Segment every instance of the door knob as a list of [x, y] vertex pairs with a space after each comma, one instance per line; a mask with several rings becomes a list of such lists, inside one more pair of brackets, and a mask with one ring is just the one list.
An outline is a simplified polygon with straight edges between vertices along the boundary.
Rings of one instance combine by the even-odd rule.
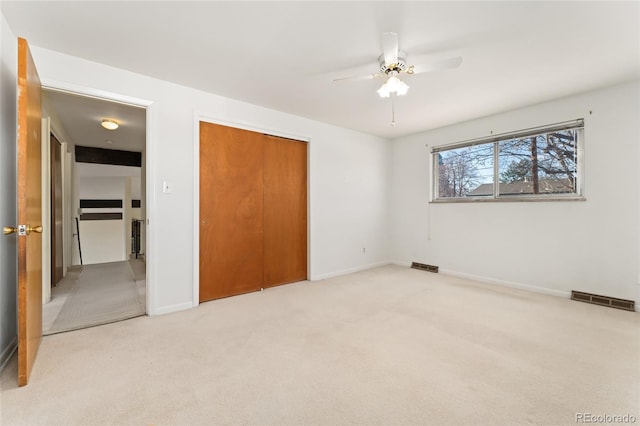
[[40, 226], [32, 227], [29, 225], [27, 225], [27, 234], [29, 234], [31, 232], [41, 233], [43, 232], [43, 228], [40, 224]]
[[39, 233], [43, 233], [43, 226], [37, 226], [33, 227], [29, 225], [19, 225], [18, 228], [10, 227], [3, 227], [3, 231], [4, 235], [8, 235], [17, 232], [20, 236], [29, 234], [32, 232]]

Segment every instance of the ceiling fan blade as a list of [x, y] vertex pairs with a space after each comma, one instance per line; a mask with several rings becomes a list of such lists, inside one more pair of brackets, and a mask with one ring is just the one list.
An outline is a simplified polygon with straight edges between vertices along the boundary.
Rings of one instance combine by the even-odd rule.
[[333, 79], [333, 82], [354, 81], [365, 80], [369, 80], [381, 77], [384, 75], [380, 74], [376, 73], [377, 74], [371, 74], [358, 76], [354, 76], [341, 78]]
[[444, 60], [430, 63], [426, 64], [414, 65], [410, 66], [407, 70], [407, 74], [416, 74], [435, 71], [439, 70], [455, 68], [459, 67], [462, 62], [462, 57], [455, 57]]
[[398, 51], [399, 47], [398, 42], [398, 34], [391, 32], [384, 32], [382, 38], [383, 54], [385, 62], [385, 65], [390, 66], [388, 65], [396, 64], [398, 60]]

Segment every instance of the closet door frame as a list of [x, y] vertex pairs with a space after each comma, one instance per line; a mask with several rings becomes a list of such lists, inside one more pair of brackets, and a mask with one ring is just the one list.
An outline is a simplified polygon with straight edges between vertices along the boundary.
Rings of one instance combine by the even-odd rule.
[[204, 122], [251, 131], [294, 140], [307, 143], [307, 258], [307, 279], [311, 278], [311, 219], [310, 208], [311, 202], [310, 179], [311, 169], [310, 164], [311, 148], [311, 139], [307, 136], [293, 133], [282, 129], [270, 128], [244, 121], [240, 122], [222, 118], [213, 115], [195, 111], [194, 115], [193, 172], [193, 183], [194, 187], [193, 200], [193, 261], [192, 265], [193, 275], [193, 296], [192, 303], [194, 307], [200, 305], [200, 225], [200, 122]]

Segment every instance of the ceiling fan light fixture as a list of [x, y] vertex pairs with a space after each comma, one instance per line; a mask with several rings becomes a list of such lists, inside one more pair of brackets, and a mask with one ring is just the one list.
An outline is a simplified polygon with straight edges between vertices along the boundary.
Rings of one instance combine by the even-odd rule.
[[376, 92], [383, 98], [388, 98], [392, 93], [396, 93], [398, 96], [402, 96], [408, 93], [409, 86], [394, 75], [391, 75], [388, 79]]
[[396, 92], [398, 96], [402, 96], [407, 94], [409, 87], [407, 84], [402, 81], [399, 81], [399, 84], [397, 88]]
[[401, 82], [395, 75], [391, 75], [388, 79], [386, 83], [387, 90], [392, 93], [397, 91], [398, 88]]
[[389, 91], [387, 86], [385, 82], [377, 91], [377, 92], [381, 98], [386, 98], [390, 97], [390, 91]]
[[114, 130], [118, 128], [119, 126], [119, 124], [114, 120], [107, 119], [103, 119], [101, 123], [102, 127], [108, 130]]

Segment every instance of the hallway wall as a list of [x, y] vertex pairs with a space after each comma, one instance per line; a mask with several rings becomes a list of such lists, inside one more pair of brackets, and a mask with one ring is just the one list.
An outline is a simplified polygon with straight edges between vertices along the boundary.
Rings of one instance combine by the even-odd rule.
[[[131, 218], [140, 216], [142, 209], [131, 209], [131, 202], [132, 194], [141, 199], [140, 184], [141, 167], [86, 163], [74, 163], [76, 172], [74, 176], [74, 184], [77, 189], [72, 202], [74, 215], [78, 215], [81, 199], [118, 199], [123, 201], [123, 209], [82, 209], [82, 213], [99, 212], [121, 212], [123, 216], [122, 220], [97, 221], [79, 220], [82, 247], [83, 263], [88, 264], [110, 262], [126, 260], [131, 250]], [[80, 261], [76, 238], [74, 238], [73, 265], [79, 265]]]
[[[78, 176], [79, 198], [74, 206], [79, 207], [79, 200], [84, 199], [115, 199], [123, 201], [123, 209], [108, 209], [110, 211], [123, 213], [122, 219], [114, 220], [80, 220], [79, 222], [83, 261], [85, 265], [91, 264], [122, 261], [127, 259], [125, 234], [126, 224], [126, 198], [125, 200], [127, 178], [123, 176], [103, 177], [94, 177]], [[74, 265], [80, 265], [79, 258], [74, 257]], [[97, 209], [88, 209], [91, 212]], [[82, 209], [83, 214], [87, 209]]]

